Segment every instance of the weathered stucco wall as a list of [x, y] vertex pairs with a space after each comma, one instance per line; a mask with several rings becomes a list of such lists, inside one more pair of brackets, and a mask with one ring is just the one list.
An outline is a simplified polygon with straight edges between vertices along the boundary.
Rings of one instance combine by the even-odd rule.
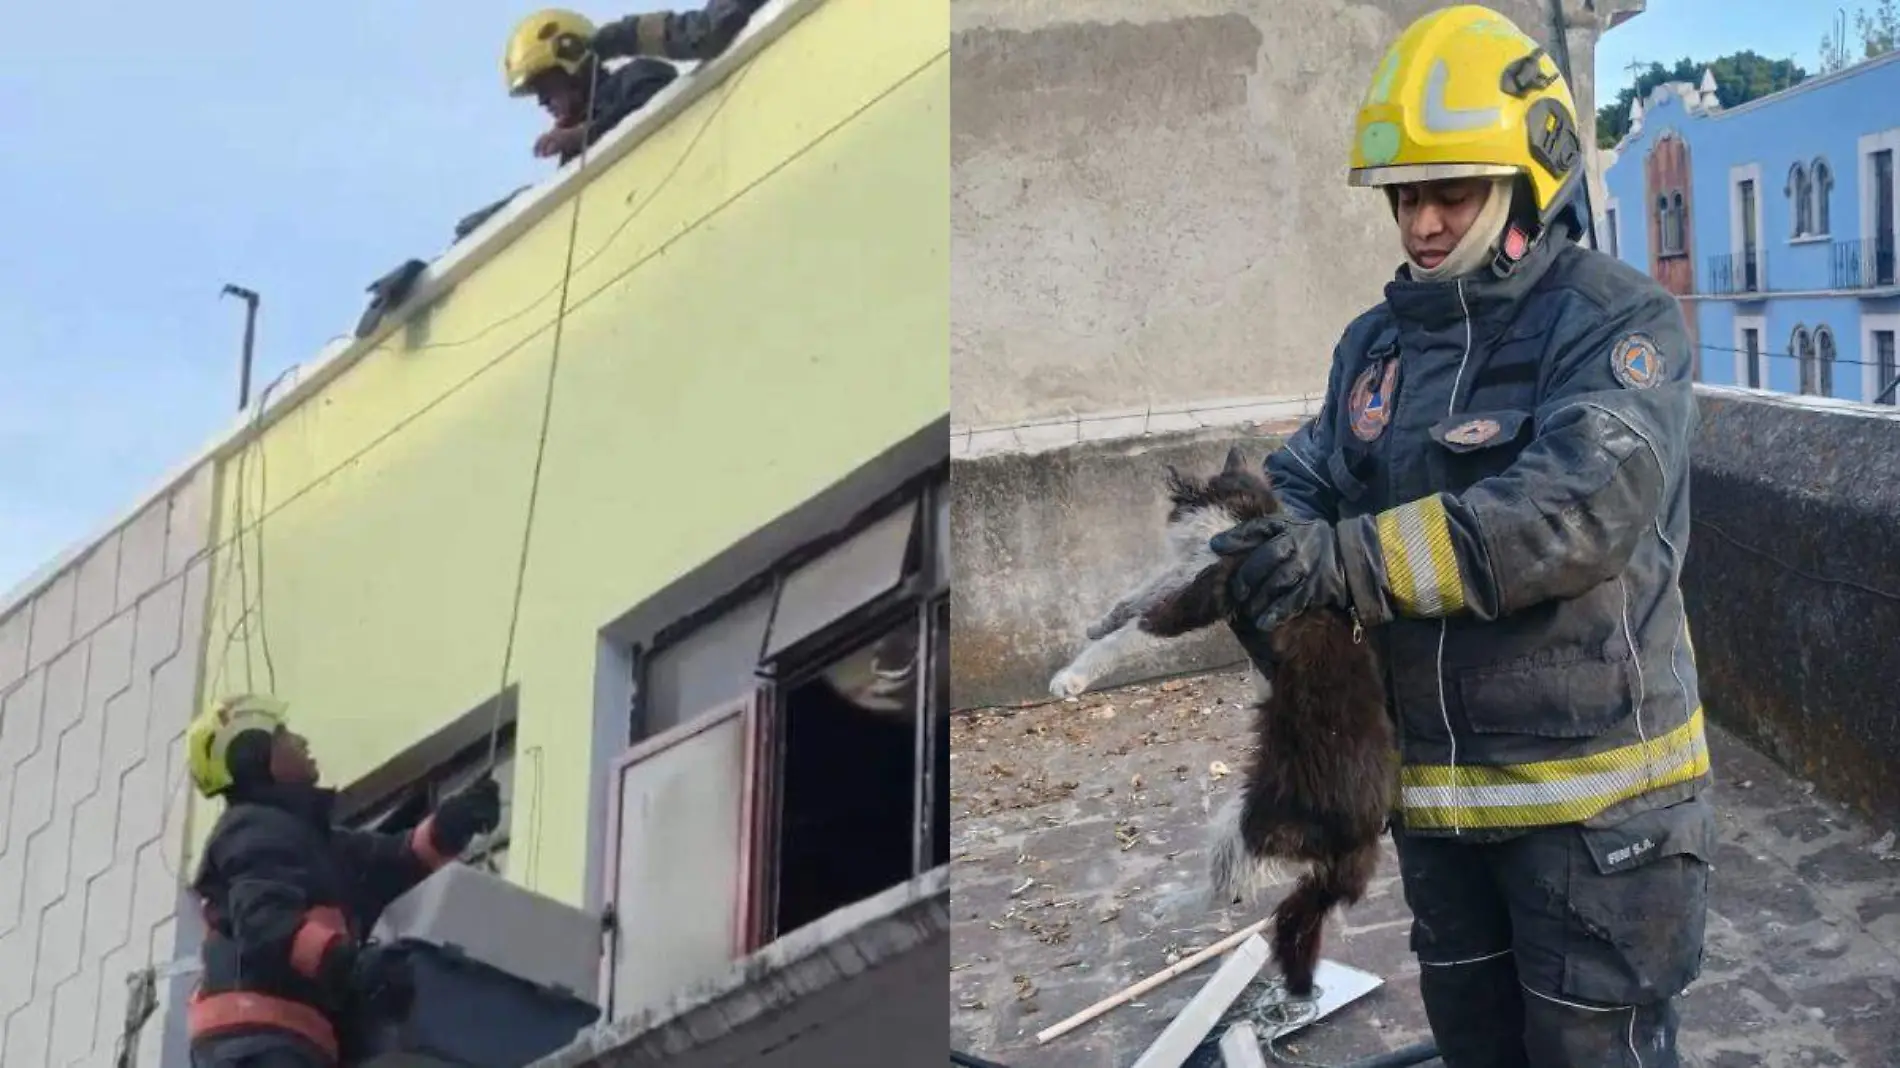
[[[205, 543], [211, 526], [212, 471], [206, 465], [81, 555], [23, 599], [0, 608], [0, 1065], [110, 1068], [125, 1025], [128, 975], [194, 949], [196, 932], [177, 930], [183, 826], [187, 811], [182, 736], [195, 705], [210, 575]], [[159, 982], [162, 1005], [140, 1030], [136, 1063], [147, 1068], [182, 1066], [175, 983]]]
[[[1327, 360], [1343, 325], [1374, 301], [1396, 264], [1396, 238], [1383, 196], [1344, 185], [1351, 118], [1379, 55], [1409, 20], [1446, 2], [1430, 0], [954, 0], [952, 6], [952, 412], [955, 425], [980, 427], [1055, 416], [1207, 399], [1294, 396], [1323, 390]], [[1594, 144], [1594, 49], [1600, 27], [1641, 0], [1567, 0], [1568, 42], [1586, 144]], [[1541, 42], [1552, 38], [1557, 0], [1488, 0]]]
[[[1230, 446], [1238, 444], [1256, 465], [1279, 440], [1278, 436], [1229, 428], [1087, 444], [1035, 454], [1001, 454], [953, 462], [951, 536], [957, 572], [953, 594], [952, 703], [961, 708], [1047, 698], [1047, 680], [1087, 645], [1086, 631], [1161, 555], [1161, 537], [1168, 504], [1163, 480], [1170, 465], [1187, 474], [1218, 471]], [[1098, 681], [1095, 687], [1234, 663], [1245, 656], [1223, 627], [1144, 651], [1123, 669]]]
[[1693, 491], [1693, 541], [1687, 557], [1685, 591], [1708, 713], [1831, 795], [1891, 824], [1900, 821], [1900, 412], [1711, 388], [1703, 392]]

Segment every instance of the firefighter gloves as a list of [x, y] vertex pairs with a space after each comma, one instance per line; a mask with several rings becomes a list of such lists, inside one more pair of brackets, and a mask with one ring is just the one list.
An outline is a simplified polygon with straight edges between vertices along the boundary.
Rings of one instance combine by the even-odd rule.
[[1245, 555], [1230, 581], [1230, 594], [1241, 613], [1260, 633], [1267, 633], [1299, 613], [1315, 607], [1351, 608], [1352, 600], [1333, 524], [1282, 514], [1250, 520], [1213, 538], [1209, 547], [1222, 556]]
[[371, 943], [361, 947], [355, 956], [349, 982], [354, 1000], [369, 1014], [386, 1018], [400, 1018], [406, 1014], [414, 999], [414, 977], [403, 946]]
[[500, 823], [501, 807], [499, 784], [491, 775], [484, 776], [440, 803], [434, 817], [434, 828], [440, 847], [450, 853], [460, 853], [478, 835], [493, 831]]

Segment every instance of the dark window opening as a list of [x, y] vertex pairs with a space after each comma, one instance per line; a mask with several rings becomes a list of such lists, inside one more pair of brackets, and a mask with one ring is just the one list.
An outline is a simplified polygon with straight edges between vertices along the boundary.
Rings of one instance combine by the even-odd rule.
[[1834, 184], [1831, 168], [1824, 159], [1816, 158], [1811, 169], [1811, 181], [1814, 200], [1813, 217], [1814, 230], [1817, 235], [1828, 235], [1831, 231], [1831, 194]]
[[1896, 333], [1892, 331], [1875, 331], [1873, 335], [1876, 373], [1876, 404], [1896, 405], [1896, 378], [1900, 378], [1900, 361], [1896, 357]]
[[1789, 179], [1785, 192], [1790, 198], [1793, 209], [1793, 228], [1791, 236], [1798, 238], [1813, 232], [1812, 215], [1812, 192], [1809, 173], [1804, 164], [1797, 162], [1791, 168]]
[[1823, 326], [1816, 329], [1815, 342], [1817, 352], [1816, 393], [1822, 396], [1833, 396], [1834, 372], [1837, 356], [1834, 337], [1829, 327]]
[[1893, 150], [1881, 150], [1873, 153], [1871, 163], [1873, 186], [1874, 212], [1873, 225], [1872, 284], [1878, 286], [1895, 285], [1896, 263], [1895, 199]]
[[1745, 380], [1748, 387], [1757, 389], [1761, 387], [1760, 331], [1754, 328], [1744, 328], [1744, 351], [1746, 363]]
[[1818, 392], [1818, 370], [1814, 344], [1810, 331], [1804, 326], [1797, 326], [1791, 337], [1789, 355], [1797, 360], [1798, 376], [1798, 392], [1809, 396]]
[[881, 635], [826, 666], [813, 677], [789, 689], [780, 700], [783, 778], [775, 930], [782, 935], [912, 877], [916, 822], [913, 797], [918, 776], [917, 625], [912, 614]]

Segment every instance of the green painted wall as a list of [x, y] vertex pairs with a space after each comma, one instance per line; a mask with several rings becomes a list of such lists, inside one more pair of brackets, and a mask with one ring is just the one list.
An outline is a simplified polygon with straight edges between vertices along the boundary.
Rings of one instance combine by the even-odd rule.
[[[948, 411], [948, 10], [946, 1], [827, 0], [741, 70], [588, 184], [581, 196], [577, 255], [512, 678], [522, 687], [510, 877], [568, 901], [582, 900], [596, 631], [721, 549]], [[560, 207], [362, 362], [270, 428], [244, 464], [245, 507], [269, 509], [262, 527], [264, 618], [277, 685], [334, 783], [348, 782], [497, 692], [572, 205]], [[221, 467], [217, 580], [205, 667], [208, 696], [244, 685], [246, 642], [225, 640], [240, 612], [242, 584], [258, 588], [257, 544], [232, 538], [239, 470], [236, 458]], [[262, 651], [248, 646], [256, 685], [265, 685]]]

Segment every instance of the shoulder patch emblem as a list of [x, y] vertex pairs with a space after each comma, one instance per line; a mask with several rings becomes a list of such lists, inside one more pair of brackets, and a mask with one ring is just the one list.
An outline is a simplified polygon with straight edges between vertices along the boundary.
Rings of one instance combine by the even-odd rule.
[[1661, 383], [1666, 377], [1665, 361], [1656, 344], [1646, 333], [1632, 333], [1620, 338], [1613, 346], [1611, 356], [1611, 369], [1614, 377], [1623, 387], [1631, 389], [1646, 389]]
[[1348, 398], [1348, 419], [1353, 434], [1362, 441], [1369, 443], [1379, 438], [1389, 423], [1394, 389], [1396, 385], [1399, 361], [1395, 358], [1377, 362], [1366, 368], [1355, 381]]
[[1490, 441], [1500, 433], [1502, 425], [1495, 419], [1481, 418], [1466, 422], [1446, 432], [1445, 440], [1453, 444], [1464, 446], [1476, 446]]

